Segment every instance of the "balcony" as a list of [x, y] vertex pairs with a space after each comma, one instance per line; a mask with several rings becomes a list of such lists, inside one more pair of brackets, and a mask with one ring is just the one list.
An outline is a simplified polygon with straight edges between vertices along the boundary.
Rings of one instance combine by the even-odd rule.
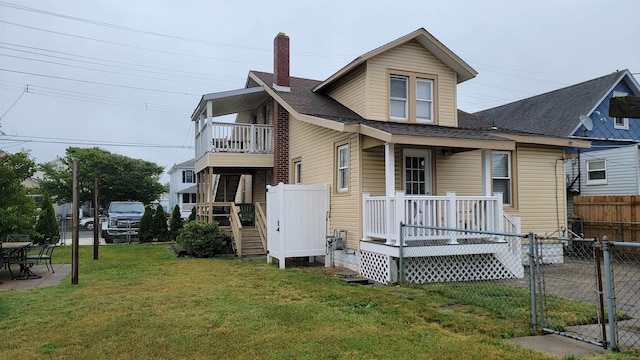
[[209, 122], [197, 133], [195, 141], [196, 145], [196, 172], [207, 166], [228, 167], [273, 167], [273, 125]]

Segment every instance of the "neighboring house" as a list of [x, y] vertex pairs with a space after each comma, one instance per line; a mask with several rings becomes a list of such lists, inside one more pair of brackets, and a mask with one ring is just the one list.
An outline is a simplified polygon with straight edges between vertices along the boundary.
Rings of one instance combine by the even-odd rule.
[[620, 96], [640, 96], [640, 87], [632, 74], [626, 69], [574, 85], [480, 112], [474, 114], [490, 120], [499, 128], [505, 127], [522, 131], [565, 137], [569, 139], [590, 140], [592, 145], [590, 149], [566, 148], [565, 158], [568, 205], [568, 213], [572, 214], [572, 199], [574, 195], [617, 195], [640, 194], [640, 154], [638, 148], [640, 137], [640, 123], [637, 119], [613, 118], [608, 115], [610, 98]]
[[194, 160], [192, 159], [172, 166], [168, 173], [170, 177], [170, 190], [168, 196], [168, 207], [167, 211], [171, 213], [176, 205], [179, 206], [182, 218], [187, 218], [191, 213], [196, 201], [196, 178], [194, 170]]
[[[252, 176], [251, 203], [256, 205], [256, 212], [263, 212], [268, 184], [329, 184], [330, 208], [327, 233], [347, 230], [346, 250], [336, 256], [336, 263], [357, 269], [366, 277], [385, 283], [396, 280], [399, 242], [398, 228], [400, 223], [482, 230], [519, 232], [516, 219], [520, 218], [521, 229], [542, 234], [554, 232], [566, 224], [564, 167], [560, 160], [566, 146], [589, 147], [587, 141], [493, 129], [491, 123], [457, 109], [457, 84], [474, 78], [477, 72], [423, 28], [362, 55], [328, 78], [322, 81], [293, 77], [289, 73], [289, 38], [281, 32], [274, 40], [274, 74], [250, 71], [244, 88], [204, 95], [192, 115], [196, 131], [195, 169], [198, 183], [197, 218], [203, 221], [211, 221], [217, 217], [216, 207], [233, 199], [241, 175]], [[447, 232], [406, 240], [423, 240], [426, 246], [415, 247], [415, 257], [404, 261], [415, 268], [413, 281], [432, 281], [428, 274], [466, 273], [470, 277], [495, 276], [522, 277], [522, 267], [511, 268], [497, 260], [499, 252], [510, 251], [509, 256], [520, 256], [520, 247], [485, 237], [473, 240], [472, 236], [456, 238]], [[484, 241], [497, 247], [494, 254], [477, 254], [469, 246], [474, 241]], [[215, 122], [214, 117], [237, 113], [235, 124]], [[440, 251], [440, 260], [430, 255], [436, 246]]]

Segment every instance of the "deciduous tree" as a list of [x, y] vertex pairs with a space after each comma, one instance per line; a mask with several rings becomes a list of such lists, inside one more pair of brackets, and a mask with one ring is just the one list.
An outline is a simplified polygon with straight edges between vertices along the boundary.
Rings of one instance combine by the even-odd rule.
[[62, 166], [54, 163], [42, 164], [41, 167], [45, 175], [40, 184], [41, 188], [56, 198], [58, 202], [71, 202], [72, 196], [72, 165], [73, 159], [77, 159], [79, 164], [80, 188], [80, 201], [93, 200], [94, 178], [99, 178], [99, 204], [105, 206], [111, 201], [134, 200], [148, 203], [158, 198], [160, 194], [167, 191], [166, 187], [159, 182], [159, 178], [163, 171], [162, 167], [154, 163], [111, 153], [98, 147], [90, 148], [69, 147], [66, 151], [66, 157], [62, 159]]
[[33, 235], [36, 213], [36, 208], [34, 200], [27, 196], [26, 190], [20, 183], [32, 175], [36, 165], [27, 152], [22, 152], [14, 154], [8, 154], [0, 152], [0, 240], [4, 240], [5, 235], [19, 233]]

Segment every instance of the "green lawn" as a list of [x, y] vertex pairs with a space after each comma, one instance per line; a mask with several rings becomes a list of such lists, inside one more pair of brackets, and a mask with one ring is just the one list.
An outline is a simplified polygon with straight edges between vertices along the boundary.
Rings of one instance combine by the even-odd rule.
[[[458, 301], [455, 294], [444, 286], [368, 287], [347, 284], [331, 276], [329, 270], [319, 267], [307, 267], [282, 270], [261, 261], [249, 261], [232, 258], [198, 259], [176, 258], [165, 245], [122, 245], [100, 247], [100, 260], [93, 260], [92, 247], [80, 247], [79, 285], [71, 285], [69, 276], [58, 287], [0, 292], [0, 358], [5, 359], [254, 359], [417, 359], [546, 359], [545, 355], [520, 348], [502, 339], [528, 334], [528, 312], [524, 309], [505, 310], [494, 316], [497, 311], [479, 301]], [[55, 250], [55, 262], [70, 262], [70, 246]]]

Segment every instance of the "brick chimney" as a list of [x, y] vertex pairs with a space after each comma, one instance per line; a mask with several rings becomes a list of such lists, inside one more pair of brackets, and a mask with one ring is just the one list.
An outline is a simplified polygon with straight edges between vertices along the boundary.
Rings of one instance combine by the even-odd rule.
[[289, 42], [289, 38], [285, 33], [281, 32], [274, 38], [274, 82], [273, 86], [275, 90], [290, 92], [290, 65]]

